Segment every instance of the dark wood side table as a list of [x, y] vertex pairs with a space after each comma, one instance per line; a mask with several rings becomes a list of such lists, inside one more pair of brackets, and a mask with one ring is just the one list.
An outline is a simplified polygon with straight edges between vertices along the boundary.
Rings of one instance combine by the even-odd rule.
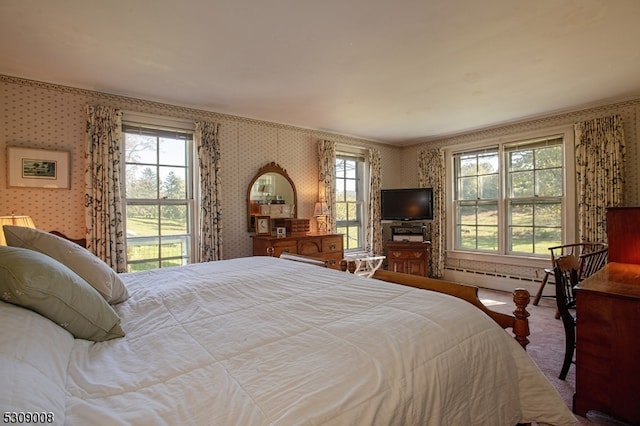
[[430, 242], [390, 242], [386, 243], [388, 264], [387, 269], [390, 271], [422, 276], [427, 276], [429, 269], [429, 262]]

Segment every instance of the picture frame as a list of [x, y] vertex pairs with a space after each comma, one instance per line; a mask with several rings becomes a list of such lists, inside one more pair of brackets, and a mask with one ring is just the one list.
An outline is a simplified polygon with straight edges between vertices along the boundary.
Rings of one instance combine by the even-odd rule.
[[69, 165], [70, 157], [69, 152], [42, 149], [15, 147], [7, 147], [7, 187], [31, 188], [69, 189], [70, 185], [70, 172]]
[[271, 220], [270, 216], [261, 215], [257, 215], [255, 219], [255, 231], [256, 235], [271, 235]]
[[285, 238], [286, 236], [286, 227], [276, 227], [276, 236], [279, 238]]

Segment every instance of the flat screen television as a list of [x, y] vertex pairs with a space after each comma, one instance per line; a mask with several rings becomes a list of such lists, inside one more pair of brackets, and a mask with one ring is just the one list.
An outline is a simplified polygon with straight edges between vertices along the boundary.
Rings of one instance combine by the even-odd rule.
[[385, 189], [381, 190], [381, 220], [388, 221], [418, 221], [433, 220], [433, 188], [410, 188], [408, 189]]

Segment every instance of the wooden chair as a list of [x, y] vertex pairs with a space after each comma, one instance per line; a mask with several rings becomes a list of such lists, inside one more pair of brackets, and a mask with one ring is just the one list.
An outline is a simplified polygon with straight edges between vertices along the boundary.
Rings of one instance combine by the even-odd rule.
[[579, 283], [578, 278], [578, 271], [580, 267], [580, 258], [574, 255], [567, 255], [556, 258], [554, 271], [556, 294], [556, 301], [561, 320], [562, 320], [565, 332], [565, 355], [559, 378], [564, 381], [573, 360], [573, 356], [575, 348], [576, 336], [575, 328], [576, 324], [575, 309], [576, 302], [575, 291], [575, 286]]
[[543, 278], [540, 286], [534, 298], [533, 305], [537, 306], [542, 296], [543, 290], [547, 283], [550, 276], [554, 277], [554, 269], [556, 265], [556, 257], [571, 255], [578, 257], [580, 262], [578, 270], [578, 280], [581, 281], [594, 273], [602, 267], [606, 263], [607, 255], [607, 244], [603, 243], [574, 243], [550, 247], [549, 249], [551, 257], [551, 267], [544, 270], [545, 274]]

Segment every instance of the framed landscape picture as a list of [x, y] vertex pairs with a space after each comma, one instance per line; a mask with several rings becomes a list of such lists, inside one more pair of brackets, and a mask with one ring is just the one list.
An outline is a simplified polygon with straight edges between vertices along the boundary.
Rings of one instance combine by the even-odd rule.
[[9, 187], [23, 187], [44, 188], [65, 189], [70, 187], [69, 152], [63, 151], [56, 151], [40, 149], [15, 147], [7, 147], [7, 178]]

